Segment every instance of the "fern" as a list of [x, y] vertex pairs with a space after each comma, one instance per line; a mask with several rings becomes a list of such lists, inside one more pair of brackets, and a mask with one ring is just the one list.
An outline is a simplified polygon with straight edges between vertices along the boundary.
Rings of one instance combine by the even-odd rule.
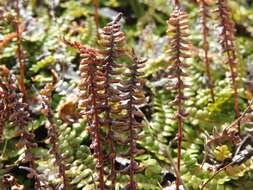
[[114, 69], [122, 67], [122, 65], [117, 63], [115, 59], [120, 57], [124, 52], [123, 46], [125, 41], [125, 37], [124, 33], [120, 30], [120, 20], [123, 14], [118, 14], [113, 21], [107, 24], [102, 30], [100, 37], [99, 43], [101, 47], [102, 60], [103, 66], [104, 78], [105, 76], [104, 87], [105, 91], [104, 94], [106, 98], [104, 103], [105, 111], [105, 125], [108, 129], [106, 139], [108, 142], [109, 149], [109, 153], [108, 157], [110, 165], [111, 172], [109, 178], [111, 181], [111, 189], [114, 190], [115, 188], [116, 181], [115, 160], [116, 156], [115, 147], [115, 141], [117, 141], [114, 136], [113, 124], [115, 120], [112, 116], [120, 112], [117, 107], [113, 106], [120, 100], [119, 95], [119, 91], [114, 86], [120, 83], [117, 77], [120, 73], [119, 72]]
[[234, 40], [235, 42], [235, 29], [233, 21], [230, 18], [230, 11], [228, 7], [228, 3], [227, 0], [218, 0], [217, 3], [218, 8], [214, 11], [217, 12], [217, 13], [220, 20], [220, 24], [219, 27], [221, 27], [221, 37], [220, 42], [222, 46], [223, 52], [227, 57], [227, 59], [226, 63], [229, 65], [230, 69], [232, 82], [234, 93], [234, 110], [236, 114], [236, 118], [240, 116], [239, 107], [238, 87], [237, 80], [236, 82], [237, 75], [236, 64], [237, 66], [235, 47]]
[[[178, 122], [178, 156], [177, 165], [178, 173], [180, 173], [181, 150], [181, 145], [183, 136], [183, 132], [184, 118], [186, 115], [184, 108], [184, 102], [185, 98], [183, 90], [188, 86], [184, 84], [183, 79], [186, 75], [182, 69], [188, 67], [188, 65], [182, 62], [182, 59], [191, 57], [183, 52], [189, 50], [186, 38], [189, 35], [184, 31], [188, 28], [187, 19], [187, 14], [179, 8], [179, 3], [177, 0], [175, 3], [175, 7], [168, 22], [169, 26], [168, 32], [172, 32], [172, 36], [170, 40], [171, 44], [171, 49], [170, 47], [169, 52], [171, 57], [170, 60], [172, 64], [169, 68], [170, 74], [170, 78], [175, 79], [175, 83], [171, 89], [175, 90], [177, 95], [172, 103], [177, 109], [176, 118]], [[179, 176], [177, 176], [177, 185], [176, 183], [177, 190], [179, 189]]]

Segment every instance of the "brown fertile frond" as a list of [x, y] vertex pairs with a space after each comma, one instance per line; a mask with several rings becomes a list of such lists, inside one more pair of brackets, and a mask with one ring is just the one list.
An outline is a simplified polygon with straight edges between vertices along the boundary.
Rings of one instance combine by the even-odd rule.
[[178, 171], [177, 174], [176, 189], [179, 190], [179, 178], [180, 172], [181, 150], [181, 146], [182, 142], [183, 134], [184, 117], [187, 115], [184, 108], [184, 102], [186, 98], [184, 95], [184, 89], [188, 86], [183, 82], [183, 78], [188, 75], [184, 72], [185, 67], [186, 68], [190, 66], [182, 61], [190, 56], [184, 52], [189, 50], [187, 39], [189, 35], [186, 31], [188, 28], [188, 24], [187, 15], [182, 9], [177, 6], [175, 6], [171, 16], [168, 22], [169, 26], [167, 32], [172, 33], [170, 40], [170, 49], [167, 51], [170, 56], [169, 62], [171, 64], [168, 69], [170, 73], [169, 78], [174, 80], [174, 84], [169, 86], [170, 89], [175, 91], [177, 95], [172, 103], [177, 109], [176, 117], [178, 121], [178, 152], [177, 167]]
[[224, 55], [226, 55], [227, 58], [226, 63], [229, 65], [231, 74], [232, 84], [234, 92], [234, 109], [237, 119], [240, 115], [239, 108], [239, 99], [237, 79], [237, 63], [236, 56], [235, 43], [234, 45], [235, 39], [235, 27], [233, 22], [231, 18], [231, 14], [228, 5], [228, 1], [226, 0], [217, 0], [217, 4], [218, 8], [214, 11], [218, 14], [218, 18], [220, 21], [219, 28], [221, 28], [221, 30], [220, 37], [221, 35], [220, 41], [219, 41], [222, 46], [223, 51]]
[[10, 113], [10, 109], [8, 106], [11, 101], [10, 96], [11, 89], [15, 88], [11, 85], [15, 85], [13, 84], [13, 80], [10, 78], [9, 79], [10, 73], [10, 72], [8, 68], [4, 66], [0, 66], [0, 141], [1, 143], [4, 129], [5, 122], [8, 120]]
[[209, 44], [208, 39], [209, 29], [207, 25], [208, 17], [209, 19], [208, 3], [204, 0], [199, 0], [200, 8], [201, 22], [203, 38], [204, 59], [204, 61], [206, 70], [206, 74], [208, 79], [208, 86], [210, 90], [210, 92], [212, 99], [213, 103], [215, 101], [214, 94], [214, 84], [210, 69], [209, 60]]
[[16, 52], [17, 57], [17, 61], [19, 65], [19, 87], [21, 92], [23, 93], [25, 99], [27, 95], [27, 92], [25, 84], [25, 67], [24, 58], [24, 54], [21, 43], [21, 39], [22, 31], [20, 25], [20, 15], [19, 0], [16, 0], [16, 15], [17, 13], [16, 20], [16, 27], [17, 45], [17, 54]]
[[115, 118], [114, 116], [119, 114], [121, 109], [116, 105], [120, 103], [119, 91], [116, 87], [119, 83], [118, 77], [121, 72], [117, 69], [122, 68], [122, 65], [116, 62], [116, 59], [123, 55], [124, 55], [125, 51], [124, 47], [125, 41], [125, 34], [121, 30], [120, 20], [121, 20], [122, 15], [121, 13], [116, 16], [114, 20], [106, 25], [102, 30], [100, 34], [100, 38], [99, 43], [101, 47], [100, 53], [102, 57], [103, 69], [105, 80], [104, 85], [105, 99], [104, 106], [105, 116], [105, 120], [104, 124], [107, 128], [107, 133], [106, 140], [108, 141], [109, 151], [109, 155], [108, 157], [110, 165], [111, 172], [109, 178], [111, 181], [111, 185], [110, 189], [114, 190], [115, 188], [116, 181], [115, 158], [116, 158], [115, 145], [116, 141], [114, 132], [113, 125]]
[[121, 131], [121, 133], [127, 132], [127, 139], [124, 145], [128, 145], [129, 147], [128, 153], [123, 155], [130, 159], [130, 164], [124, 169], [124, 173], [128, 174], [130, 179], [129, 182], [124, 189], [127, 190], [137, 190], [137, 184], [134, 178], [136, 171], [138, 171], [138, 164], [135, 160], [135, 156], [142, 152], [137, 149], [136, 141], [140, 139], [140, 135], [139, 134], [143, 127], [141, 123], [136, 120], [136, 118], [141, 118], [145, 115], [137, 108], [145, 103], [145, 97], [143, 89], [143, 82], [140, 78], [143, 74], [138, 70], [144, 67], [144, 63], [148, 60], [142, 60], [138, 59], [133, 50], [132, 57], [133, 64], [128, 67], [129, 72], [124, 73], [125, 77], [129, 79], [126, 81], [122, 81], [120, 86], [118, 88], [122, 94], [120, 98], [121, 98], [121, 109], [126, 111], [126, 114], [119, 120], [118, 127], [118, 131]]
[[[32, 149], [38, 146], [36, 143], [33, 143], [34, 135], [27, 129], [30, 118], [29, 109], [27, 104], [23, 102], [23, 95], [19, 91], [16, 85], [16, 80], [14, 75], [12, 75], [10, 71], [5, 67], [1, 65], [0, 70], [1, 74], [0, 91], [1, 96], [3, 96], [3, 99], [1, 99], [1, 109], [4, 108], [3, 112], [4, 112], [6, 118], [8, 118], [6, 121], [10, 122], [11, 126], [18, 128], [17, 134], [20, 138], [19, 142], [15, 145], [19, 148], [25, 148], [25, 154], [21, 161], [24, 162], [28, 162], [33, 170], [36, 171], [36, 165], [35, 160], [39, 159], [32, 154]], [[40, 190], [41, 184], [40, 179], [36, 176], [35, 176], [30, 173], [28, 176], [35, 179], [35, 188]], [[5, 123], [0, 123], [3, 125]], [[1, 112], [2, 115], [2, 109]]]
[[64, 158], [62, 154], [60, 153], [59, 142], [58, 136], [59, 136], [58, 132], [57, 127], [54, 120], [53, 111], [51, 107], [52, 96], [52, 92], [53, 92], [55, 88], [53, 83], [49, 83], [45, 85], [44, 89], [41, 90], [40, 93], [42, 100], [42, 107], [41, 111], [48, 120], [48, 124], [46, 126], [48, 130], [49, 138], [49, 142], [52, 146], [52, 147], [49, 151], [49, 153], [54, 155], [55, 159], [55, 163], [53, 163], [59, 167], [59, 173], [62, 178], [63, 178], [63, 182], [64, 186], [63, 185], [63, 190], [69, 190], [69, 182], [66, 172], [67, 169], [63, 162]]
[[98, 53], [96, 49], [89, 48], [82, 46], [80, 49], [81, 58], [80, 67], [81, 80], [79, 86], [81, 91], [80, 100], [80, 107], [85, 110], [81, 113], [87, 116], [88, 129], [92, 137], [92, 144], [91, 146], [94, 150], [94, 155], [96, 159], [96, 169], [98, 170], [99, 184], [99, 190], [105, 190], [104, 173], [104, 158], [100, 134], [100, 130], [102, 122], [99, 115], [102, 111], [102, 106], [105, 98], [103, 93], [104, 91], [104, 82], [105, 80], [103, 72], [101, 70], [101, 61], [97, 57]]

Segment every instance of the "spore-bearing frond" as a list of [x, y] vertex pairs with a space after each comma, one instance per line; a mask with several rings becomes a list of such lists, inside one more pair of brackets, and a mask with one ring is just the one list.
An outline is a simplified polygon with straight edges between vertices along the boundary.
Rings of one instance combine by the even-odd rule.
[[209, 61], [209, 44], [208, 40], [209, 28], [207, 22], [208, 22], [209, 14], [208, 7], [208, 3], [204, 0], [199, 0], [200, 8], [201, 23], [203, 40], [204, 59], [206, 73], [208, 80], [208, 86], [210, 90], [211, 97], [213, 102], [215, 101], [214, 95], [215, 97], [214, 90], [214, 84], [212, 74], [211, 76], [211, 71]]
[[227, 57], [226, 64], [228, 64], [230, 68], [232, 83], [233, 88], [234, 92], [234, 109], [237, 119], [240, 115], [239, 108], [239, 99], [237, 79], [237, 68], [236, 51], [234, 42], [235, 40], [235, 27], [234, 23], [231, 19], [231, 14], [229, 9], [227, 0], [217, 0], [217, 4], [218, 8], [214, 11], [218, 14], [218, 18], [220, 21], [219, 28], [220, 26], [221, 30], [220, 37], [221, 35], [220, 41], [219, 41], [222, 46], [223, 52], [226, 57]]
[[176, 96], [172, 104], [177, 107], [177, 111], [176, 116], [178, 123], [178, 151], [177, 168], [178, 170], [177, 175], [177, 179], [176, 184], [177, 190], [179, 189], [179, 185], [181, 153], [181, 148], [183, 133], [184, 118], [187, 114], [184, 108], [184, 102], [186, 98], [184, 95], [184, 90], [187, 86], [184, 82], [184, 77], [188, 75], [183, 70], [190, 66], [184, 62], [183, 63], [184, 59], [191, 57], [185, 52], [189, 50], [187, 38], [190, 35], [185, 31], [188, 29], [188, 25], [187, 14], [177, 5], [176, 5], [168, 22], [169, 26], [167, 33], [171, 33], [170, 44], [170, 48], [167, 52], [170, 56], [169, 61], [171, 65], [168, 68], [169, 72], [169, 78], [174, 80], [174, 84], [169, 85], [169, 89], [175, 91]]
[[[25, 163], [29, 163], [29, 167], [36, 172], [36, 163], [37, 157], [33, 155], [32, 150], [33, 148], [37, 147], [37, 144], [33, 142], [35, 136], [27, 129], [30, 118], [29, 108], [28, 104], [23, 102], [23, 94], [21, 94], [17, 87], [15, 77], [11, 73], [5, 66], [1, 66], [0, 69], [1, 74], [0, 91], [1, 98], [0, 105], [1, 108], [4, 113], [0, 115], [2, 128], [4, 126], [5, 122], [9, 122], [11, 126], [17, 128], [17, 132], [16, 133], [20, 138], [16, 145], [18, 149], [25, 148], [24, 155], [20, 161]], [[35, 178], [35, 189], [41, 189], [41, 182], [38, 176], [33, 175], [33, 173], [29, 173], [29, 178]], [[7, 117], [2, 121], [2, 116]]]
[[105, 79], [104, 84], [104, 93], [105, 97], [104, 106], [105, 115], [104, 124], [107, 129], [106, 141], [108, 142], [109, 150], [108, 160], [110, 164], [110, 168], [111, 170], [109, 178], [111, 182], [111, 189], [113, 190], [115, 189], [116, 181], [115, 158], [116, 158], [115, 144], [118, 140], [114, 132], [113, 126], [116, 120], [115, 115], [117, 115], [121, 112], [120, 107], [116, 105], [120, 103], [120, 93], [116, 86], [120, 83], [119, 77], [121, 73], [119, 70], [123, 66], [115, 60], [125, 54], [124, 43], [125, 45], [125, 34], [121, 30], [120, 20], [122, 16], [121, 13], [116, 16], [114, 20], [106, 25], [102, 30], [100, 34], [100, 38], [99, 43], [101, 47], [100, 52], [102, 59], [103, 66], [102, 71], [104, 74]]
[[138, 164], [135, 160], [135, 156], [142, 152], [137, 148], [136, 141], [141, 139], [139, 134], [144, 125], [137, 121], [136, 118], [143, 118], [143, 113], [138, 108], [145, 103], [145, 97], [143, 89], [143, 82], [141, 78], [142, 73], [138, 70], [144, 67], [146, 60], [142, 60], [138, 59], [133, 50], [131, 57], [133, 63], [128, 67], [128, 72], [124, 73], [124, 75], [127, 79], [126, 81], [122, 81], [120, 86], [118, 88], [121, 92], [121, 109], [126, 111], [126, 114], [119, 119], [120, 123], [120, 126], [118, 130], [122, 133], [127, 132], [127, 138], [124, 143], [129, 146], [128, 152], [124, 156], [130, 159], [130, 164], [125, 168], [123, 172], [127, 174], [130, 178], [129, 182], [124, 189], [127, 190], [137, 190], [137, 184], [134, 178], [136, 171], [138, 171]]
[[64, 158], [60, 151], [59, 146], [59, 136], [57, 128], [54, 117], [53, 111], [51, 107], [52, 96], [52, 92], [53, 92], [55, 87], [53, 83], [49, 83], [45, 85], [45, 86], [40, 92], [40, 94], [42, 98], [42, 107], [41, 111], [45, 116], [48, 120], [48, 122], [46, 126], [48, 130], [49, 138], [49, 142], [52, 146], [48, 153], [52, 154], [55, 158], [55, 162], [53, 163], [59, 167], [59, 173], [62, 178], [63, 178], [63, 182], [64, 186], [63, 185], [63, 190], [69, 190], [69, 185], [68, 178], [66, 174], [66, 169], [67, 169], [64, 163], [63, 164]]
[[84, 110], [82, 113], [87, 116], [88, 129], [93, 139], [91, 147], [94, 151], [94, 155], [96, 159], [96, 169], [98, 170], [99, 180], [99, 189], [103, 190], [105, 189], [104, 174], [104, 158], [100, 134], [100, 130], [102, 121], [99, 115], [103, 110], [102, 109], [103, 104], [104, 100], [104, 82], [105, 80], [104, 75], [101, 70], [101, 62], [98, 58], [98, 53], [96, 49], [89, 48], [82, 46], [78, 46], [81, 56], [80, 68], [81, 80], [79, 86], [81, 90], [80, 101], [80, 107]]

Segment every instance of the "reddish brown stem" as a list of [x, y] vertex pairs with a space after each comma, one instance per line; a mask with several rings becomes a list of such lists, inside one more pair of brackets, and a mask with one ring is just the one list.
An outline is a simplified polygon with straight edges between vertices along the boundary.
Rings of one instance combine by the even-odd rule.
[[[178, 171], [176, 181], [176, 190], [179, 190], [180, 183], [180, 179], [181, 159], [181, 149], [183, 134], [182, 135], [183, 127], [183, 122], [181, 114], [182, 110], [182, 103], [183, 103], [181, 98], [179, 98], [178, 101], [178, 110], [177, 114], [178, 124], [178, 145], [177, 162], [177, 169]], [[177, 76], [177, 81], [179, 81], [179, 83], [177, 95], [179, 95], [179, 97], [183, 97], [182, 88], [183, 90], [183, 84], [181, 78], [181, 74], [180, 69], [181, 69], [178, 65], [177, 68], [178, 71]], [[175, 64], [180, 64], [180, 51], [178, 51], [177, 54], [177, 63]], [[179, 35], [177, 42], [178, 47], [180, 47], [180, 37]], [[180, 30], [180, 26], [178, 22], [177, 29], [179, 32]]]
[[[112, 134], [113, 136], [112, 126], [110, 125], [110, 121], [112, 121], [112, 119], [110, 115], [110, 109], [111, 109], [109, 104], [108, 99], [106, 99], [105, 104], [106, 109], [107, 107], [106, 116], [105, 118], [108, 123], [108, 137], [109, 153], [109, 159], [111, 172], [110, 176], [111, 182], [111, 189], [114, 190], [115, 190], [116, 181], [116, 177], [115, 162], [116, 154], [114, 146], [115, 146], [114, 144]], [[110, 87], [109, 81], [110, 77], [108, 72], [106, 72], [105, 77], [106, 78], [105, 85], [105, 93], [108, 97], [110, 93], [107, 89], [111, 88]], [[112, 68], [108, 68], [106, 70], [108, 71]]]
[[20, 73], [19, 80], [19, 86], [20, 90], [23, 94], [24, 95], [24, 99], [26, 99], [27, 95], [27, 91], [25, 85], [25, 67], [23, 57], [21, 43], [21, 38], [20, 21], [20, 15], [19, 0], [16, 0], [16, 15], [17, 13], [16, 20], [16, 26], [17, 44], [17, 60], [19, 64], [19, 75]]
[[176, 180], [176, 190], [179, 190], [180, 182], [180, 172], [181, 156], [181, 152], [183, 136], [183, 132], [184, 118], [187, 114], [185, 113], [184, 106], [184, 101], [186, 98], [184, 95], [184, 89], [188, 86], [184, 83], [183, 78], [188, 75], [183, 70], [189, 66], [181, 60], [191, 57], [184, 52], [189, 50], [188, 43], [186, 38], [189, 34], [185, 31], [188, 27], [187, 14], [181, 10], [179, 6], [175, 6], [173, 11], [171, 17], [168, 22], [170, 28], [168, 28], [168, 32], [172, 32], [173, 34], [172, 38], [170, 39], [171, 47], [168, 52], [171, 54], [170, 59], [171, 64], [169, 67], [170, 72], [169, 77], [175, 80], [175, 84], [170, 85], [170, 89], [176, 91], [176, 96], [172, 104], [176, 107], [177, 111], [176, 117], [178, 122], [178, 141], [177, 164], [177, 168], [178, 172], [176, 172], [177, 177]]
[[[132, 190], [136, 190], [136, 187], [134, 179], [135, 168], [134, 167], [134, 155], [135, 157], [134, 148], [135, 150], [134, 141], [134, 136], [133, 132], [134, 132], [132, 116], [133, 105], [132, 103], [133, 99], [132, 95], [133, 91], [132, 87], [130, 90], [130, 96], [131, 96], [129, 101], [128, 106], [129, 113], [128, 113], [130, 117], [129, 119], [130, 135], [130, 189]], [[131, 79], [133, 85], [134, 82], [132, 81], [135, 79]]]
[[100, 23], [99, 18], [99, 0], [93, 0], [93, 4], [95, 9], [95, 14], [94, 14], [96, 25], [96, 29], [98, 40], [100, 38], [99, 35], [99, 27]]
[[87, 93], [90, 94], [92, 98], [90, 103], [92, 104], [93, 113], [89, 116], [91, 117], [89, 123], [91, 129], [92, 127], [92, 132], [94, 140], [94, 150], [97, 160], [96, 169], [98, 170], [99, 184], [99, 190], [105, 190], [104, 173], [104, 157], [102, 149], [100, 133], [99, 111], [98, 109], [99, 104], [97, 100], [99, 101], [99, 95], [97, 91], [97, 85], [98, 85], [96, 80], [97, 70], [97, 61], [95, 58], [94, 62], [90, 63], [88, 66], [88, 72], [90, 85], [90, 91]]
[[207, 21], [208, 13], [207, 5], [204, 0], [201, 0], [200, 3], [201, 13], [202, 19], [202, 23], [203, 41], [204, 57], [204, 61], [206, 69], [206, 73], [207, 75], [208, 81], [211, 97], [213, 102], [215, 101], [214, 88], [214, 83], [211, 74], [210, 68], [208, 54], [209, 56], [209, 50], [208, 35], [209, 29], [207, 25]]
[[[100, 136], [99, 123], [98, 112], [97, 107], [96, 96], [96, 91], [93, 87], [91, 90], [93, 95], [94, 95], [92, 99], [92, 103], [94, 108], [94, 112], [95, 128], [95, 138], [96, 146], [95, 150], [97, 153], [98, 161], [97, 165], [99, 166], [98, 171], [99, 169], [99, 189], [101, 190], [105, 190], [104, 175], [104, 159], [102, 149]], [[91, 81], [95, 82], [94, 77], [94, 76], [92, 73], [91, 80]]]
[[239, 101], [238, 88], [236, 78], [237, 78], [236, 63], [236, 57], [234, 43], [234, 31], [235, 31], [234, 27], [234, 23], [230, 20], [229, 15], [229, 11], [227, 5], [227, 1], [225, 0], [219, 0], [217, 1], [218, 5], [218, 11], [221, 24], [222, 28], [223, 26], [222, 37], [223, 37], [222, 42], [223, 51], [227, 54], [228, 62], [230, 68], [232, 83], [233, 88], [234, 92], [234, 110], [237, 118], [241, 117], [240, 116], [239, 105]]

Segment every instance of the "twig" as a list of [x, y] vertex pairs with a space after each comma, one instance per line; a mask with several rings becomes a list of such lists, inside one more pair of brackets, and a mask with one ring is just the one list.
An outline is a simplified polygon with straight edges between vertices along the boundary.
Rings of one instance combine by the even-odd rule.
[[227, 167], [233, 165], [238, 159], [239, 161], [239, 158], [234, 161], [226, 165], [218, 170], [204, 183], [200, 189], [201, 190], [203, 190], [208, 183], [216, 176], [222, 171], [227, 168]]
[[224, 129], [227, 130], [228, 130], [233, 127], [234, 127], [237, 123], [239, 128], [240, 126], [240, 122], [251, 109], [251, 107], [253, 104], [253, 100], [251, 100], [248, 106], [241, 115], [241, 116], [237, 118], [234, 122]]
[[95, 179], [91, 171], [90, 172], [90, 176], [91, 174], [92, 181], [94, 185], [95, 190], [98, 190], [98, 187], [97, 187]]
[[[184, 188], [184, 190], [189, 190], [182, 179], [180, 174], [179, 173], [176, 165], [170, 153], [165, 147], [161, 147], [161, 149], [163, 153], [163, 155], [169, 159], [176, 174], [179, 178], [180, 182]], [[170, 147], [167, 148], [170, 149]]]

